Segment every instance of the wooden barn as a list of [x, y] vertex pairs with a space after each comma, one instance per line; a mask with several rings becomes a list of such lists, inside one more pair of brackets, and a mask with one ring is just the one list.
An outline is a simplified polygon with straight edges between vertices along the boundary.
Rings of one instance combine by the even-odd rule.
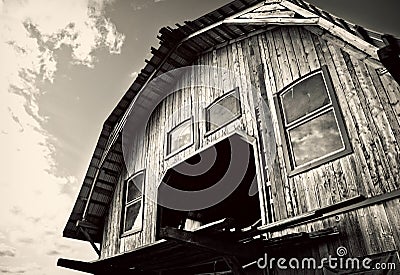
[[[78, 197], [63, 233], [64, 237], [88, 241], [100, 256], [93, 263], [59, 258], [58, 266], [98, 275], [119, 274], [399, 274], [400, 227], [400, 42], [392, 36], [380, 34], [348, 22], [301, 0], [237, 0], [197, 19], [172, 28], [162, 28], [159, 35], [160, 47], [151, 49], [152, 57], [105, 122]], [[369, 266], [333, 265], [325, 260], [333, 257], [344, 263], [368, 260]]]

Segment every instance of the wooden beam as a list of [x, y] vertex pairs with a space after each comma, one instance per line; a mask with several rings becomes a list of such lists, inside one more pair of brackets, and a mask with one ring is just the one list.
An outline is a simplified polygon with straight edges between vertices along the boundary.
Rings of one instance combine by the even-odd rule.
[[77, 221], [76, 226], [79, 227], [85, 228], [98, 231], [99, 230], [101, 229], [99, 227], [95, 225], [90, 222], [86, 221]]
[[225, 20], [229, 20], [247, 13], [260, 7], [264, 5], [264, 2], [263, 2], [256, 4], [256, 5], [246, 9], [233, 15], [233, 16], [227, 18], [227, 19], [219, 21], [204, 28], [196, 32], [195, 32], [184, 39], [183, 39], [182, 43], [192, 38], [210, 30], [223, 24]]
[[93, 240], [89, 234], [86, 230], [85, 228], [79, 227], [80, 232], [84, 235], [87, 240], [88, 241], [89, 241], [91, 245], [99, 257], [100, 257], [101, 253], [99, 249], [96, 245]]
[[318, 17], [301, 19], [303, 18], [283, 18], [285, 17], [279, 18], [280, 17], [276, 18], [263, 18], [245, 19], [241, 19], [241, 18], [225, 20], [224, 24], [261, 24], [288, 25], [317, 25], [319, 19]]
[[336, 237], [340, 234], [337, 228], [327, 228], [322, 230], [306, 233], [308, 232], [302, 232], [287, 234], [282, 236], [269, 239], [264, 242], [264, 247], [268, 253], [270, 250], [283, 250], [287, 247], [291, 247], [310, 244], [310, 242], [317, 241], [323, 238]]
[[330, 206], [312, 211], [306, 213], [292, 218], [285, 219], [272, 223], [258, 227], [256, 231], [249, 232], [246, 236], [254, 236], [258, 235], [262, 233], [273, 232], [279, 231], [293, 226], [297, 226], [308, 223], [338, 215], [359, 209], [368, 207], [376, 204], [380, 204], [388, 201], [400, 198], [400, 190], [395, 190], [395, 191], [372, 197], [366, 198], [362, 195], [351, 198]]
[[57, 262], [57, 266], [67, 268], [73, 270], [94, 274], [96, 271], [92, 264], [88, 262], [84, 262], [80, 261], [66, 259], [60, 258]]
[[[325, 30], [333, 35], [345, 40], [348, 43], [361, 50], [374, 59], [378, 60], [377, 52], [377, 48], [359, 37], [340, 27], [331, 22], [324, 18], [320, 17], [318, 24], [321, 28], [325, 29]], [[306, 18], [310, 18], [315, 17], [315, 14], [290, 2], [286, 0], [281, 2], [281, 5], [297, 13]]]
[[363, 39], [369, 43], [376, 46], [374, 41], [373, 40], [368, 34], [366, 30], [361, 26], [357, 25], [356, 24], [354, 28], [358, 35]]
[[295, 13], [296, 12], [290, 11], [276, 11], [272, 12], [254, 12], [243, 15], [238, 18], [248, 19], [267, 18], [290, 18], [294, 17]]
[[279, 4], [268, 4], [270, 5], [265, 5], [259, 8], [254, 10], [253, 12], [264, 12], [275, 11], [283, 10], [287, 9]]
[[160, 236], [161, 238], [173, 240], [177, 241], [205, 249], [217, 253], [221, 255], [226, 255], [246, 258], [250, 258], [259, 257], [262, 253], [261, 247], [255, 246], [249, 246], [248, 244], [244, 244], [238, 243], [233, 240], [224, 239], [222, 233], [218, 235], [205, 234], [201, 234], [201, 232], [191, 232], [170, 227], [165, 227], [160, 230]]
[[229, 228], [234, 224], [234, 219], [230, 218], [226, 218], [219, 220], [202, 226], [195, 230], [197, 231], [201, 231], [202, 233], [210, 231], [216, 231], [224, 229]]

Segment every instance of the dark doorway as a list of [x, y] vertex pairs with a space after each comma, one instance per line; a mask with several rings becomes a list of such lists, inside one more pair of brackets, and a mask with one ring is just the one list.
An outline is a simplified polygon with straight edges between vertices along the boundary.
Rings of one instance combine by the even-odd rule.
[[[231, 218], [234, 222], [234, 228], [244, 228], [254, 224], [261, 219], [259, 198], [257, 192], [256, 170], [253, 146], [237, 134], [221, 141], [168, 170], [158, 190], [158, 199], [159, 203], [158, 214], [158, 227], [162, 228], [166, 226], [189, 230], [194, 230], [201, 226], [226, 218]], [[211, 200], [209, 195], [227, 191], [223, 199], [207, 207], [201, 207], [203, 201], [198, 201], [198, 210], [196, 207], [185, 209], [185, 201], [189, 204], [196, 200]], [[172, 188], [186, 193], [182, 196], [164, 191]], [[204, 197], [202, 190], [210, 190], [218, 184], [222, 185]], [[191, 194], [198, 192], [200, 196], [185, 197], [185, 194]], [[168, 204], [177, 205], [177, 207], [168, 207]]]

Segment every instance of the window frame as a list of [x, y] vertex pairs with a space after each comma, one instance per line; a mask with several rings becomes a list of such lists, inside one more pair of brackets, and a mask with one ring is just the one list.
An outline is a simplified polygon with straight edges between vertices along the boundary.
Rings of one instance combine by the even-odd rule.
[[[145, 179], [146, 175], [145, 170], [142, 170], [137, 172], [126, 180], [124, 181], [123, 196], [122, 209], [122, 213], [121, 218], [122, 216], [121, 225], [121, 237], [124, 237], [141, 232], [143, 230], [144, 210], [144, 201]], [[140, 206], [141, 214], [139, 211], [139, 213], [135, 220], [136, 222], [136, 219], [140, 218], [140, 225], [125, 231], [125, 227], [127, 219], [126, 217], [127, 213], [127, 208], [139, 202], [140, 200]], [[140, 196], [136, 198], [129, 202], [127, 202], [128, 192], [128, 183], [139, 175], [143, 175], [142, 189], [141, 192]]]
[[[284, 88], [274, 96], [274, 101], [277, 108], [277, 114], [284, 153], [285, 162], [288, 172], [288, 176], [293, 176], [310, 170], [339, 158], [343, 157], [353, 152], [346, 127], [343, 119], [343, 115], [337, 100], [335, 90], [333, 86], [327, 66], [325, 64], [324, 66], [301, 77]], [[343, 146], [339, 149], [299, 165], [295, 164], [293, 148], [290, 140], [289, 131], [331, 112], [333, 113], [341, 141]], [[282, 102], [282, 96], [292, 88], [303, 81], [317, 74], [321, 74], [322, 76], [330, 103], [318, 108], [307, 114], [291, 122], [286, 125], [284, 108]]]
[[[240, 95], [239, 91], [239, 87], [235, 87], [235, 88], [217, 98], [210, 104], [204, 109], [205, 113], [206, 123], [206, 129], [205, 136], [211, 135], [212, 134], [225, 127], [242, 116], [242, 109]], [[229, 120], [224, 123], [216, 128], [211, 130], [209, 127], [210, 123], [209, 110], [214, 106], [223, 100], [227, 97], [231, 95], [232, 94], [236, 94], [236, 99], [238, 99], [239, 105], [238, 103], [239, 110], [238, 114], [237, 114]]]
[[[166, 143], [165, 152], [165, 159], [167, 159], [185, 150], [190, 147], [194, 144], [194, 128], [193, 117], [190, 117], [180, 122], [167, 132], [165, 139], [165, 145]], [[170, 137], [172, 132], [187, 122], [191, 122], [191, 128], [190, 126], [191, 132], [191, 139], [189, 143], [173, 151], [169, 150], [171, 149], [171, 144]]]

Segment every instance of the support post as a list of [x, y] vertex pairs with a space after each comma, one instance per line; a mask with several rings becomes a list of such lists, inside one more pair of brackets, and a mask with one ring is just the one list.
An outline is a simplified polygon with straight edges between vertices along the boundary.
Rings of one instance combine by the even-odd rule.
[[91, 245], [99, 257], [100, 257], [101, 253], [99, 249], [96, 245], [93, 240], [89, 234], [86, 230], [85, 228], [79, 227], [80, 232], [84, 235], [87, 240], [88, 241], [89, 241]]

